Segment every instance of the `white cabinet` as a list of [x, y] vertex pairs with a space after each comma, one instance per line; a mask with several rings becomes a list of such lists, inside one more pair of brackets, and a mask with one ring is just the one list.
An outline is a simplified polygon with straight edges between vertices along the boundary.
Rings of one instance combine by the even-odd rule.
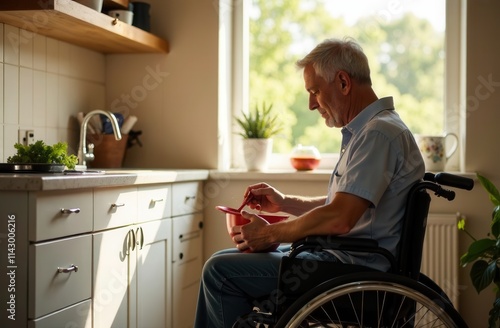
[[29, 246], [29, 267], [34, 269], [29, 271], [29, 307], [29, 318], [38, 318], [65, 307], [91, 298], [91, 287], [92, 251], [91, 236], [87, 234], [75, 237], [65, 238], [47, 242], [33, 244]]
[[160, 185], [102, 189], [94, 191], [94, 231], [103, 230], [93, 234], [93, 281], [93, 314], [95, 327], [170, 327], [171, 313], [169, 306], [171, 302], [171, 239], [172, 235], [171, 218], [171, 185]]
[[137, 225], [133, 225], [97, 233], [93, 237], [94, 261], [93, 311], [94, 321], [94, 327], [168, 327], [167, 323], [171, 317], [169, 307], [171, 296], [170, 278], [171, 222], [168, 218]]
[[171, 222], [167, 219], [145, 223], [139, 226], [139, 241], [140, 240], [136, 254], [137, 258], [137, 263], [135, 279], [137, 288], [136, 297], [137, 302], [136, 327], [170, 327], [172, 316], [171, 310], [172, 298], [171, 275]]
[[191, 213], [200, 212], [202, 209], [203, 204], [202, 189], [202, 182], [185, 182], [173, 184], [172, 189], [172, 216], [176, 216], [183, 215]]
[[[2, 318], [2, 327], [56, 327], [63, 326], [67, 323], [76, 327], [90, 327], [90, 311], [92, 254], [91, 236], [87, 233], [92, 230], [92, 199], [90, 190], [68, 192], [52, 191], [0, 191], [0, 211], [4, 224], [0, 225], [1, 267], [0, 283], [4, 286], [0, 292], [0, 298], [5, 305], [11, 299], [13, 305], [8, 307], [12, 319]], [[70, 315], [71, 320], [67, 321]]]
[[151, 186], [144, 186], [138, 189], [138, 222], [144, 222], [169, 217], [172, 215], [172, 185], [162, 185], [158, 186], [155, 185]]
[[198, 182], [188, 182], [173, 184], [173, 268], [173, 301], [172, 305], [173, 309], [173, 327], [178, 328], [191, 327], [193, 326], [200, 280], [203, 263], [202, 253], [203, 238], [202, 240], [203, 218], [201, 212], [203, 202], [202, 191], [202, 183]]
[[33, 241], [38, 241], [50, 239], [92, 231], [92, 190], [88, 189], [87, 190], [57, 191], [30, 192], [28, 204], [30, 225], [29, 226], [29, 238]]
[[[14, 298], [16, 303], [10, 306], [16, 318], [1, 326], [39, 328], [50, 327], [119, 328], [192, 327], [202, 265], [202, 238], [203, 218], [201, 212], [202, 196], [202, 182], [174, 182], [80, 189], [40, 191], [0, 191], [0, 215], [5, 219], [0, 228], [0, 266], [11, 271], [11, 277], [1, 272], [0, 283], [4, 288], [0, 292], [0, 300], [4, 305]], [[15, 249], [9, 252], [10, 241], [15, 241]], [[7, 288], [12, 281], [16, 281], [12, 289]]]
[[91, 300], [89, 299], [84, 301], [67, 307], [62, 310], [56, 311], [43, 317], [28, 321], [28, 328], [52, 328], [59, 327], [92, 328], [91, 311]]
[[94, 321], [94, 327], [128, 327], [128, 308], [129, 304], [128, 293], [128, 288], [130, 281], [129, 270], [135, 270], [135, 261], [130, 261], [131, 234], [132, 229], [128, 227], [124, 227], [105, 232], [94, 234], [93, 239], [93, 282], [92, 305]]
[[186, 215], [173, 218], [173, 300], [173, 327], [178, 328], [189, 327], [193, 326], [200, 280], [203, 263], [202, 254], [202, 237], [203, 219], [200, 213]]
[[134, 223], [137, 218], [137, 189], [134, 187], [122, 187], [118, 188], [107, 188], [94, 190], [93, 197], [94, 210], [93, 213], [93, 231], [99, 231], [105, 229], [129, 225]]

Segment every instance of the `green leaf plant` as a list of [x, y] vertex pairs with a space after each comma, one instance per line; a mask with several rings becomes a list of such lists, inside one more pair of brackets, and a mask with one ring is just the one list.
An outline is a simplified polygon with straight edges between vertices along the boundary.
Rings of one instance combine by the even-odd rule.
[[78, 162], [78, 158], [74, 155], [69, 155], [67, 152], [68, 143], [59, 142], [51, 146], [45, 144], [42, 140], [38, 140], [34, 144], [24, 145], [20, 143], [17, 143], [13, 146], [18, 150], [16, 154], [7, 158], [7, 163], [22, 164], [30, 163], [55, 164], [64, 164], [68, 169], [73, 169]]
[[241, 118], [237, 118], [236, 121], [242, 130], [239, 134], [245, 139], [251, 139], [262, 138], [266, 139], [278, 134], [282, 128], [278, 121], [278, 115], [274, 115], [272, 112], [272, 104], [268, 106], [264, 102], [261, 108], [257, 105], [254, 110], [246, 114], [244, 112]]
[[480, 239], [474, 238], [465, 228], [465, 219], [461, 218], [458, 222], [458, 229], [464, 232], [473, 239], [466, 253], [461, 256], [460, 261], [461, 265], [465, 267], [466, 265], [471, 264], [470, 279], [478, 294], [493, 283], [493, 285], [496, 296], [489, 313], [489, 319], [488, 323], [490, 328], [497, 327], [500, 322], [500, 267], [499, 269], [500, 258], [500, 194], [498, 190], [492, 182], [479, 174], [476, 174], [479, 181], [488, 194], [490, 200], [494, 206], [490, 230], [486, 238]]

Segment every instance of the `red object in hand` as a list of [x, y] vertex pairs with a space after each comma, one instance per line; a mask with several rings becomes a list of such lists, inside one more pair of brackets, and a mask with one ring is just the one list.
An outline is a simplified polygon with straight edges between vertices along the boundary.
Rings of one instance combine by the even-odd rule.
[[[222, 206], [215, 207], [226, 214], [226, 225], [228, 233], [232, 238], [235, 235], [231, 231], [232, 227], [238, 225], [244, 225], [250, 222], [243, 217], [240, 212], [233, 208]], [[283, 221], [288, 218], [288, 216], [282, 215], [267, 214], [263, 214], [259, 213], [258, 215], [269, 223], [272, 224]], [[270, 252], [275, 250], [279, 247], [279, 243], [273, 245], [267, 249], [259, 252]], [[252, 252], [248, 250], [244, 252]]]

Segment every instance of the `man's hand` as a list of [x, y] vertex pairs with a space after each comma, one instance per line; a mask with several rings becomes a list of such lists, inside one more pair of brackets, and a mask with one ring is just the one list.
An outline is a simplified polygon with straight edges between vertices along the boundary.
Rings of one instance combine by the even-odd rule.
[[233, 227], [231, 232], [233, 241], [238, 249], [245, 252], [257, 252], [269, 249], [273, 244], [271, 235], [269, 235], [267, 227], [270, 224], [265, 220], [257, 215], [242, 211], [242, 215], [244, 218], [249, 220], [249, 223]]
[[262, 210], [271, 213], [275, 213], [282, 210], [282, 205], [285, 198], [284, 194], [283, 194], [276, 189], [269, 185], [265, 183], [260, 183], [248, 186], [244, 194], [245, 198], [248, 194], [252, 194], [253, 196], [248, 204], [249, 207], [253, 209]]

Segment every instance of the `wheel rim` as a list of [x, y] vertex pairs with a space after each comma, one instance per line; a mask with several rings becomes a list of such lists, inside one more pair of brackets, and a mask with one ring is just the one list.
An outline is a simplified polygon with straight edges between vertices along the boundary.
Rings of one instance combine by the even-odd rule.
[[[363, 327], [367, 326], [382, 327], [456, 327], [455, 319], [448, 314], [449, 308], [437, 295], [425, 295], [419, 291], [399, 283], [384, 281], [356, 281], [332, 288], [317, 295], [299, 309], [291, 309], [290, 320], [286, 319], [286, 312], [282, 319], [287, 321], [286, 327], [305, 327], [303, 322], [308, 321], [307, 327]], [[337, 309], [333, 301], [341, 297], [351, 298], [351, 311], [355, 315], [347, 320], [343, 319], [343, 312]], [[375, 307], [377, 319], [372, 316], [367, 325], [365, 314], [364, 301], [366, 295], [371, 295], [371, 300], [375, 294], [378, 304], [374, 307], [373, 302], [367, 305], [373, 310]], [[402, 314], [409, 301], [414, 303], [416, 311], [414, 315], [404, 316]], [[333, 313], [323, 315], [321, 320], [317, 319], [317, 313], [326, 307]], [[385, 302], [392, 298], [401, 299], [397, 304], [392, 304], [390, 310]], [[361, 299], [362, 303], [352, 302], [354, 298]], [[319, 326], [315, 326], [315, 322], [321, 322]], [[392, 312], [388, 317], [387, 311]]]

